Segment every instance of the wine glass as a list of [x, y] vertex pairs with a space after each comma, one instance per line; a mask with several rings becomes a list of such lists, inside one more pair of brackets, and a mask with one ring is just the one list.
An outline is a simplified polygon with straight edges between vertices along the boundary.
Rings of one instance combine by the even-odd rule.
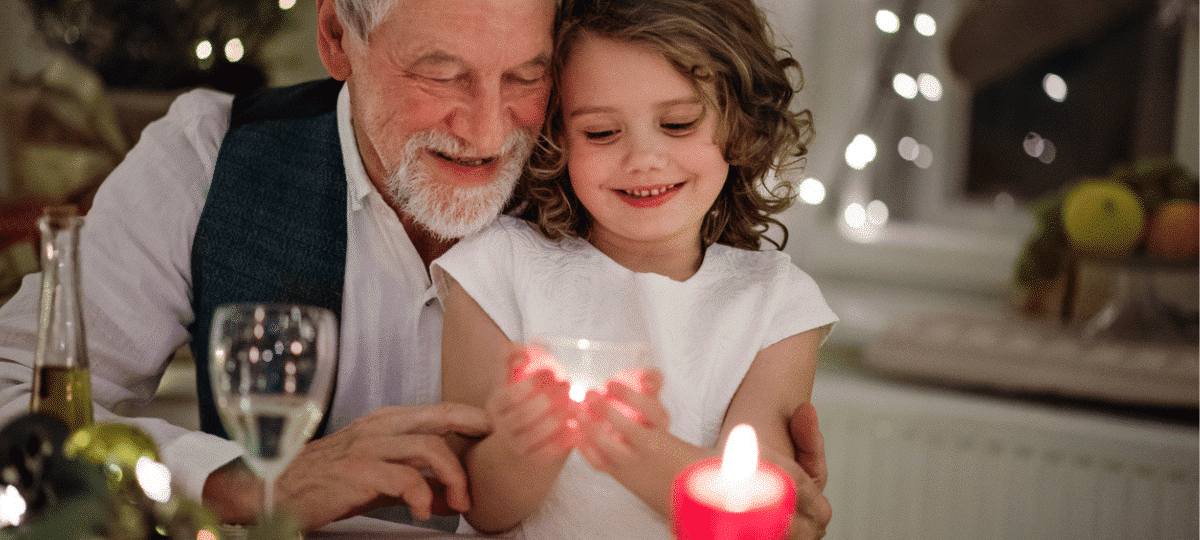
[[264, 481], [263, 516], [272, 516], [274, 500], [274, 481], [312, 435], [321, 420], [330, 394], [337, 349], [337, 326], [334, 314], [326, 309], [301, 305], [261, 303], [236, 303], [219, 306], [214, 314], [210, 348], [210, 371], [215, 401], [223, 424], [230, 435], [246, 449], [248, 463]]
[[643, 391], [640, 374], [644, 370], [654, 366], [654, 356], [648, 341], [605, 341], [582, 338], [569, 338], [557, 336], [540, 336], [532, 339], [530, 344], [549, 354], [556, 360], [570, 386], [569, 395], [573, 401], [582, 402], [589, 388], [603, 393], [606, 383], [611, 380], [620, 382], [638, 391]]

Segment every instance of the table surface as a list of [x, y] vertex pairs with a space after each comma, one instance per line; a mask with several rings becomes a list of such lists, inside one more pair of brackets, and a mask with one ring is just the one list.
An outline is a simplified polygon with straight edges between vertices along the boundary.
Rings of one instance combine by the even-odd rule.
[[483, 536], [463, 534], [456, 534], [382, 520], [364, 516], [357, 516], [333, 523], [321, 529], [304, 534], [304, 540], [398, 540], [402, 539], [423, 540], [443, 540], [473, 538], [491, 538]]

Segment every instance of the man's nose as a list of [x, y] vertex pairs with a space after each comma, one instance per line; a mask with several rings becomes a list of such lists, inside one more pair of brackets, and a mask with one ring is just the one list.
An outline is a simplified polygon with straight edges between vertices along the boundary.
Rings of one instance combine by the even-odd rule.
[[455, 115], [451, 127], [453, 134], [468, 142], [471, 148], [480, 155], [475, 157], [498, 155], [502, 150], [508, 134], [512, 130], [511, 114], [498, 89], [479, 92], [463, 105]]

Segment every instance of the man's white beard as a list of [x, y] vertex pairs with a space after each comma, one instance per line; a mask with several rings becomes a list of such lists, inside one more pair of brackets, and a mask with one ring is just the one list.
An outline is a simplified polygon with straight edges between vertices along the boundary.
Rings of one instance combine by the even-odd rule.
[[427, 166], [419, 159], [423, 152], [432, 151], [451, 156], [474, 155], [460, 140], [443, 132], [429, 131], [416, 134], [406, 143], [400, 162], [388, 178], [387, 185], [393, 200], [401, 206], [400, 210], [412, 218], [440, 240], [453, 240], [479, 231], [496, 217], [510, 198], [534, 144], [533, 138], [523, 130], [518, 129], [509, 134], [500, 157], [500, 166], [494, 179], [486, 185], [468, 188], [431, 180]]

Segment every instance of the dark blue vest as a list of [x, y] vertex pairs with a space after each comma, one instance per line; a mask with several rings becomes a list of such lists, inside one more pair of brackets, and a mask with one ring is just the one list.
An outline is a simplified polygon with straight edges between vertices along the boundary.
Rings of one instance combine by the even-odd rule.
[[[224, 303], [251, 301], [298, 303], [328, 308], [341, 318], [347, 237], [347, 201], [346, 180], [336, 122], [336, 101], [342, 82], [329, 79], [237, 97], [233, 103], [230, 128], [222, 142], [206, 201], [200, 216], [191, 255], [193, 323], [188, 327], [195, 362], [201, 430], [228, 438], [217, 413], [211, 391], [208, 350], [213, 310]], [[328, 414], [317, 429], [318, 436], [324, 433]]]

